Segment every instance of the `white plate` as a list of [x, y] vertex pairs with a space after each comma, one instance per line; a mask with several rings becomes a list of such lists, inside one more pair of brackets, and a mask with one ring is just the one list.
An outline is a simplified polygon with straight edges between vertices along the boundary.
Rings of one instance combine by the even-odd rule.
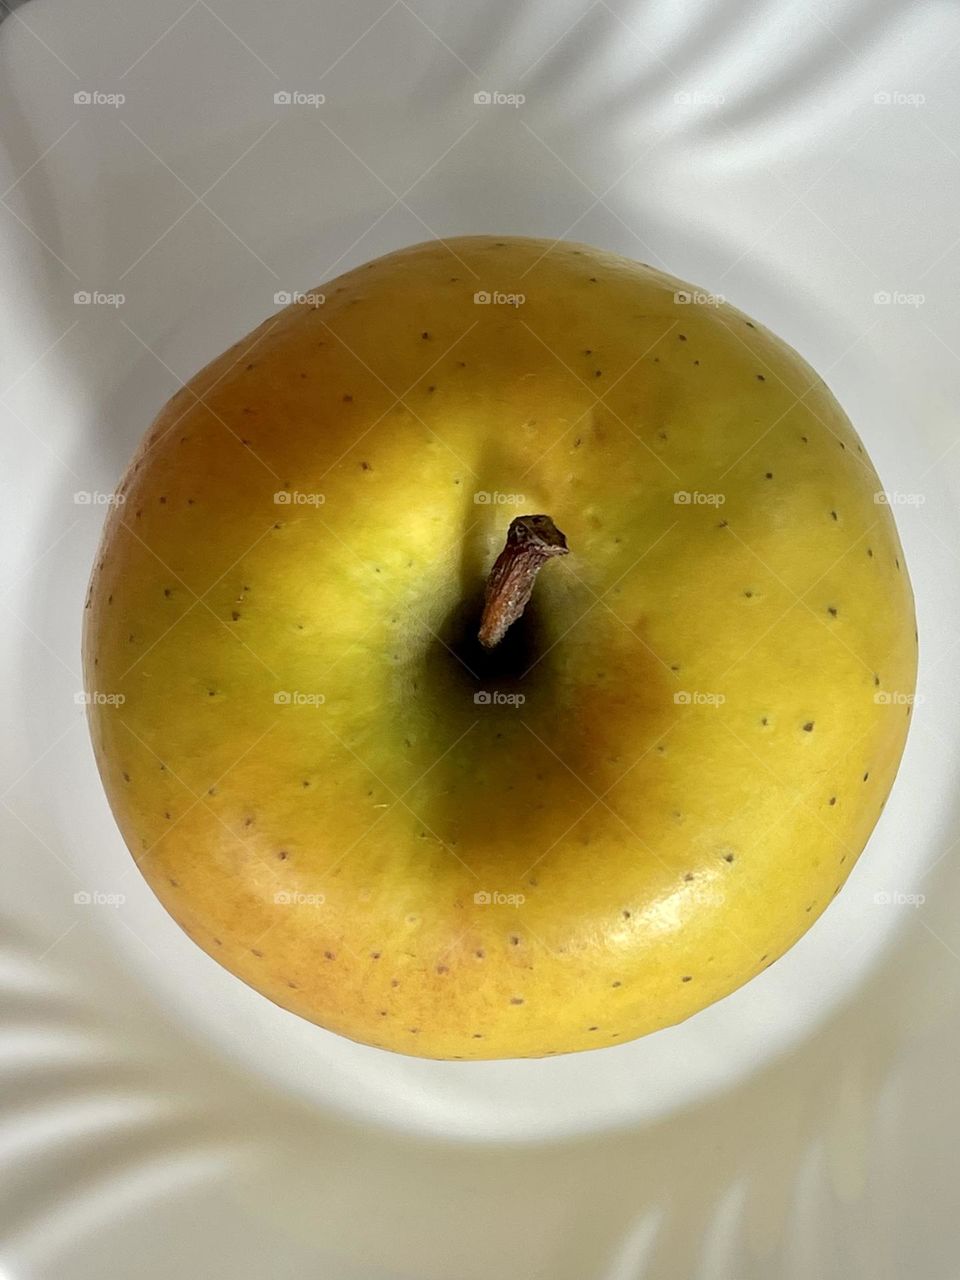
[[[439, 0], [334, 3], [183, 0], [177, 9], [139, 0], [33, 0], [0, 27], [0, 420], [2, 427], [3, 700], [12, 727], [2, 736], [5, 947], [0, 955], [0, 1267], [3, 1280], [202, 1276], [203, 1280], [548, 1277], [552, 1280], [953, 1277], [960, 1235], [954, 1203], [960, 950], [955, 835], [960, 733], [960, 483], [960, 346], [956, 68], [960, 13], [922, 4], [769, 0], [444, 4]], [[894, 797], [843, 894], [787, 958], [733, 996], [682, 1026], [630, 1045], [541, 1063], [441, 1064], [399, 1058], [345, 1042], [280, 1011], [222, 971], [181, 934], [131, 867], [97, 779], [79, 705], [78, 623], [107, 495], [154, 412], [183, 379], [274, 309], [274, 293], [307, 287], [388, 249], [433, 235], [491, 231], [584, 239], [656, 263], [753, 313], [797, 347], [827, 379], [854, 420], [892, 494], [919, 602], [922, 697]], [[474, 103], [478, 91], [525, 95], [522, 105]], [[274, 103], [274, 94], [326, 95], [323, 105]], [[79, 291], [126, 299], [76, 304]]]

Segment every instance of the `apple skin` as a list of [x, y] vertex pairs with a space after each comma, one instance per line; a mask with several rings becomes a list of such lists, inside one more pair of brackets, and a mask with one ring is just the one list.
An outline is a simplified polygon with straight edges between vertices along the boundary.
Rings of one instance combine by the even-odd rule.
[[[739, 987], [787, 951], [843, 886], [885, 803], [904, 747], [917, 663], [912, 594], [891, 511], [859, 439], [823, 381], [781, 340], [731, 307], [677, 303], [681, 282], [648, 267], [576, 243], [473, 237], [418, 245], [373, 261], [322, 287], [325, 304], [293, 303], [204, 369], [162, 409], [127, 472], [108, 520], [87, 603], [84, 656], [87, 689], [124, 696], [88, 707], [97, 763], [120, 830], [149, 885], [187, 934], [230, 971], [284, 1008], [355, 1040], [417, 1056], [468, 1059], [551, 1055], [617, 1044], [680, 1021]], [[483, 670], [472, 642], [485, 578], [515, 514], [548, 512], [567, 536], [572, 554], [543, 570], [528, 609]], [[525, 294], [521, 305], [474, 302], [479, 290]]]

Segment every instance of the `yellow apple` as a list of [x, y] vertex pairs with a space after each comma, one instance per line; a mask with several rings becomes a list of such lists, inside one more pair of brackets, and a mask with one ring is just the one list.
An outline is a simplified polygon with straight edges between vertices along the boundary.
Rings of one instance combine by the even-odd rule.
[[[125, 842], [169, 914], [213, 958], [274, 1002], [331, 1030], [375, 1046], [433, 1058], [535, 1057], [617, 1044], [682, 1020], [746, 982], [790, 948], [838, 893], [879, 817], [903, 750], [917, 663], [912, 595], [891, 511], [860, 441], [828, 389], [796, 353], [758, 323], [656, 270], [580, 244], [474, 237], [418, 245], [365, 264], [288, 306], [198, 374], [161, 412], [128, 470], [93, 573], [85, 630], [85, 674], [92, 697], [89, 716], [99, 769]], [[539, 573], [530, 603], [497, 644], [478, 643], [486, 580], [516, 516], [550, 516], [570, 550]]]

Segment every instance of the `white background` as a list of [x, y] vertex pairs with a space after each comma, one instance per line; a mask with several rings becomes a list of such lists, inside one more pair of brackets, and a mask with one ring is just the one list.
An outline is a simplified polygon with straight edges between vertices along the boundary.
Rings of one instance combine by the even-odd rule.
[[[3, 1280], [361, 1278], [608, 1280], [955, 1279], [960, 952], [955, 834], [958, 763], [960, 282], [959, 14], [953, 5], [857, 0], [598, 0], [594, 3], [248, 0], [31, 0], [0, 26], [0, 607], [4, 622], [2, 773], [3, 948], [0, 952], [0, 1274]], [[352, 1045], [282, 1013], [217, 967], [178, 931], [131, 868], [96, 777], [78, 693], [80, 612], [104, 506], [74, 501], [78, 492], [109, 494], [152, 415], [185, 378], [274, 310], [275, 292], [308, 287], [403, 243], [476, 231], [578, 238], [648, 261], [728, 298], [794, 344], [829, 381], [866, 443], [888, 490], [912, 497], [896, 507], [921, 616], [921, 701], [894, 797], [843, 894], [790, 955], [738, 993], [683, 1026], [627, 1046], [555, 1061], [490, 1064], [422, 1063]], [[474, 104], [479, 90], [525, 95], [522, 106]], [[322, 107], [274, 104], [276, 92], [326, 95]], [[121, 306], [74, 303], [78, 291], [125, 295]], [[76, 892], [123, 897], [119, 905], [75, 903]], [[74, 102], [76, 94], [124, 95], [122, 104]]]

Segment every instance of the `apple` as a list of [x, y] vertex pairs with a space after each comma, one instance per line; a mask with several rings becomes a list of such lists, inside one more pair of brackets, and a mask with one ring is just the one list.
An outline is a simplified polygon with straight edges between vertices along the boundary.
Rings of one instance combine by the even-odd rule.
[[160, 413], [129, 468], [107, 523], [87, 602], [84, 667], [89, 701], [95, 755], [118, 826], [144, 877], [181, 928], [225, 968], [284, 1008], [355, 1040], [417, 1056], [464, 1059], [542, 1056], [618, 1044], [682, 1020], [744, 984], [789, 949], [841, 890], [885, 803], [904, 747], [915, 680], [916, 640], [911, 589], [891, 510], [861, 442], [823, 381], [785, 343], [738, 311], [654, 269], [580, 244], [518, 238], [469, 237], [417, 245], [365, 264], [295, 301], [195, 376]]

